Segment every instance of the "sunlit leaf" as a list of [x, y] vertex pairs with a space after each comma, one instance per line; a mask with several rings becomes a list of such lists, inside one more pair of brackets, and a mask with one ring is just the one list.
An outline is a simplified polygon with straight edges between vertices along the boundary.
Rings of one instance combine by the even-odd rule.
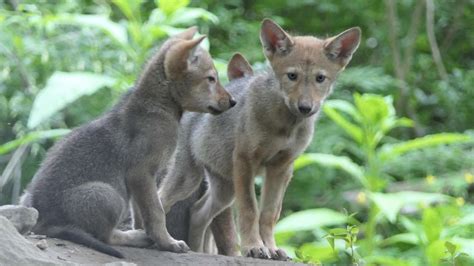
[[40, 91], [36, 97], [31, 110], [28, 122], [28, 127], [33, 128], [53, 115], [60, 110], [84, 95], [89, 95], [95, 93], [97, 90], [106, 86], [110, 86], [114, 84], [114, 79], [110, 77], [103, 75], [84, 72], [72, 72], [68, 73], [64, 72], [55, 72], [48, 80], [45, 88]]
[[155, 1], [158, 7], [168, 16], [169, 16], [175, 12], [176, 11], [189, 5], [190, 1], [191, 0], [157, 0]]
[[447, 201], [449, 197], [445, 195], [436, 193], [429, 193], [413, 191], [401, 191], [403, 192], [391, 193], [370, 193], [369, 196], [373, 202], [377, 205], [381, 212], [391, 223], [395, 223], [397, 215], [403, 206], [408, 205], [414, 205], [416, 206], [422, 204], [428, 205], [432, 203], [437, 202]]
[[7, 153], [13, 150], [22, 145], [29, 144], [29, 143], [37, 141], [41, 139], [52, 138], [59, 137], [69, 133], [71, 131], [68, 129], [52, 129], [54, 130], [37, 131], [31, 132], [22, 137], [16, 139], [6, 143], [0, 145], [0, 155]]
[[330, 209], [320, 208], [322, 209], [311, 209], [297, 212], [290, 215], [280, 220], [276, 226], [275, 231], [276, 233], [281, 232], [294, 231], [292, 232], [300, 231], [313, 230], [317, 228], [322, 227], [343, 224], [346, 220], [346, 216], [338, 212], [334, 211]]
[[112, 21], [107, 17], [102, 15], [90, 15], [74, 14], [69, 15], [63, 15], [58, 18], [58, 22], [76, 24], [76, 25], [88, 27], [100, 29], [112, 37], [112, 39], [116, 41], [122, 45], [127, 45], [127, 32], [125, 27], [119, 24]]
[[387, 246], [396, 244], [400, 243], [404, 243], [414, 245], [416, 245], [420, 243], [418, 236], [413, 233], [402, 233], [394, 235], [393, 235], [383, 240], [381, 243], [382, 246]]
[[437, 212], [432, 208], [428, 208], [423, 211], [422, 221], [423, 229], [427, 238], [429, 243], [434, 242], [434, 241], [439, 239], [440, 237], [441, 232], [443, 228], [443, 223], [441, 218]]
[[426, 258], [428, 259], [429, 265], [438, 265], [445, 256], [445, 253], [444, 240], [437, 240], [428, 245], [428, 246], [425, 251]]
[[168, 17], [168, 23], [171, 25], [193, 25], [199, 18], [205, 21], [209, 21], [215, 24], [219, 21], [218, 17], [206, 10], [201, 8], [182, 8], [175, 11], [169, 19]]
[[294, 169], [295, 171], [312, 164], [316, 164], [327, 167], [331, 167], [339, 169], [344, 171], [352, 176], [362, 183], [365, 184], [363, 173], [363, 169], [358, 165], [353, 162], [350, 158], [343, 156], [337, 156], [329, 154], [315, 153], [306, 153], [301, 155], [295, 160], [294, 165]]
[[337, 110], [326, 103], [323, 108], [324, 111], [326, 115], [330, 118], [338, 125], [345, 130], [346, 133], [353, 138], [356, 142], [361, 143], [362, 143], [362, 139], [363, 135], [361, 128], [354, 124], [349, 121], [336, 111]]
[[395, 158], [405, 153], [415, 150], [431, 147], [443, 144], [447, 144], [468, 142], [472, 142], [474, 140], [468, 135], [457, 133], [441, 133], [437, 134], [430, 135], [394, 144], [386, 144], [379, 149], [380, 151], [378, 154], [382, 160], [387, 160]]

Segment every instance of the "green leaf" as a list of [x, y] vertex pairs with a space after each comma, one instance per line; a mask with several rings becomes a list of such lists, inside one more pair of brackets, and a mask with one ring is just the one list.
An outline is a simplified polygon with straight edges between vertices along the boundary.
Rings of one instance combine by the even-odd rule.
[[336, 236], [343, 236], [347, 235], [347, 230], [344, 228], [333, 228], [335, 229], [330, 229], [329, 232], [331, 235]]
[[29, 144], [29, 143], [37, 141], [41, 139], [52, 138], [59, 137], [69, 133], [71, 131], [68, 129], [52, 129], [54, 130], [37, 131], [31, 132], [22, 137], [19, 138], [11, 141], [4, 144], [0, 145], [0, 155], [2, 155], [11, 151], [22, 145]]
[[444, 242], [443, 240], [437, 240], [428, 245], [428, 246], [425, 251], [425, 255], [428, 260], [430, 266], [431, 265], [439, 265], [445, 255]]
[[144, 0], [112, 0], [112, 1], [128, 19], [128, 20], [138, 22], [141, 20], [140, 17], [140, 7], [143, 1]]
[[321, 265], [320, 261], [321, 262], [327, 262], [334, 261], [337, 257], [337, 253], [334, 252], [334, 249], [330, 247], [324, 243], [315, 242], [313, 243], [306, 243], [301, 246], [298, 250], [307, 260], [307, 262], [312, 263], [316, 263], [313, 265]]
[[403, 154], [411, 151], [435, 146], [443, 144], [450, 144], [455, 143], [470, 142], [474, 140], [468, 135], [457, 133], [440, 133], [438, 134], [429, 135], [395, 144], [386, 144], [379, 149], [378, 156], [383, 160], [387, 160], [395, 158]]
[[204, 9], [200, 8], [182, 8], [175, 11], [167, 21], [171, 25], [191, 25], [195, 24], [198, 19], [203, 19], [201, 20], [209, 21], [215, 24], [219, 22], [219, 18], [212, 13]]
[[447, 201], [449, 197], [442, 194], [411, 191], [401, 191], [403, 192], [391, 193], [370, 193], [369, 196], [373, 202], [377, 205], [381, 212], [391, 223], [395, 223], [397, 215], [403, 206], [408, 205], [416, 205], [423, 204], [428, 205], [434, 202]]
[[331, 167], [339, 169], [344, 171], [349, 174], [363, 184], [365, 183], [365, 181], [362, 168], [358, 165], [353, 162], [350, 158], [343, 156], [337, 156], [329, 154], [315, 153], [306, 153], [301, 155], [295, 160], [294, 165], [294, 169], [295, 171], [312, 164], [316, 164], [327, 167]]
[[330, 102], [329, 101], [324, 105], [323, 109], [326, 115], [330, 118], [338, 125], [345, 130], [345, 132], [357, 142], [362, 143], [363, 134], [361, 128], [345, 119], [342, 115], [337, 112], [335, 108], [332, 107]]
[[446, 241], [445, 244], [445, 246], [448, 251], [451, 255], [454, 255], [455, 254], [457, 250], [457, 246], [454, 244], [448, 241]]
[[34, 128], [47, 119], [62, 109], [82, 96], [93, 94], [99, 89], [105, 86], [110, 86], [114, 84], [114, 79], [104, 75], [82, 72], [73, 72], [69, 73], [63, 72], [55, 72], [49, 79], [47, 82], [46, 87], [41, 90], [36, 97], [28, 120], [28, 128]]
[[423, 211], [422, 221], [423, 229], [427, 238], [429, 243], [433, 242], [439, 239], [440, 237], [441, 232], [443, 228], [443, 223], [441, 218], [437, 212], [432, 208], [428, 208]]
[[65, 15], [58, 17], [58, 22], [63, 23], [75, 24], [81, 26], [95, 28], [100, 29], [110, 36], [115, 41], [122, 45], [127, 45], [127, 31], [125, 27], [119, 24], [112, 21], [107, 17], [102, 15], [90, 15], [74, 14], [69, 15]]
[[326, 238], [326, 239], [333, 250], [335, 249], [335, 241], [334, 237], [329, 236], [327, 237]]
[[353, 235], [357, 235], [359, 232], [359, 228], [357, 227], [354, 227], [350, 228], [350, 233]]
[[382, 246], [387, 246], [394, 245], [400, 243], [404, 243], [413, 245], [417, 245], [419, 244], [419, 240], [418, 236], [413, 233], [401, 233], [389, 237], [383, 240], [381, 243]]
[[181, 8], [183, 8], [189, 5], [190, 1], [191, 0], [157, 0], [155, 1], [158, 7], [168, 16], [169, 16]]
[[292, 231], [293, 232], [300, 231], [313, 230], [320, 227], [337, 225], [342, 224], [346, 221], [346, 216], [338, 212], [329, 209], [323, 208], [318, 209], [311, 209], [298, 212], [289, 215], [278, 222], [275, 229], [275, 233]]
[[384, 97], [379, 95], [366, 93], [362, 95], [355, 93], [354, 98], [355, 105], [363, 120], [364, 124], [378, 127], [382, 125], [386, 119], [396, 114], [393, 108], [392, 99], [390, 96]]

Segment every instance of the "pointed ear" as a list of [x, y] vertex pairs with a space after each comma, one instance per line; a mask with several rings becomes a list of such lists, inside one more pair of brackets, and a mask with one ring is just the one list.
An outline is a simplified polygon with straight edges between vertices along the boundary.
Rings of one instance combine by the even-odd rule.
[[358, 26], [347, 30], [334, 37], [331, 38], [325, 41], [324, 47], [328, 58], [335, 61], [343, 67], [347, 65], [351, 59], [353, 54], [357, 49], [359, 45], [361, 36], [361, 30]]
[[253, 75], [253, 70], [251, 66], [244, 56], [239, 53], [235, 53], [228, 64], [227, 71], [227, 73], [229, 81], [239, 78]]
[[164, 63], [165, 73], [168, 78], [172, 78], [178, 76], [187, 69], [190, 62], [193, 61], [194, 52], [199, 44], [206, 36], [199, 36], [201, 37], [191, 40], [181, 40], [169, 48], [165, 56]]
[[172, 37], [175, 38], [187, 40], [191, 40], [197, 31], [199, 29], [195, 26], [192, 26], [178, 34], [177, 34]]
[[264, 52], [267, 58], [270, 59], [276, 54], [280, 55], [284, 55], [290, 52], [294, 42], [289, 34], [285, 32], [282, 28], [270, 19], [265, 19], [262, 21], [260, 37], [263, 46]]

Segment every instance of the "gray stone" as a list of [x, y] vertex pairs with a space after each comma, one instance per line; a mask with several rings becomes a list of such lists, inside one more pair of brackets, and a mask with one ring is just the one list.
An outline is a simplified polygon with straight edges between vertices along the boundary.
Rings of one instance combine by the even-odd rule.
[[46, 250], [48, 248], [48, 244], [46, 240], [47, 239], [43, 239], [39, 241], [35, 244], [36, 246], [37, 247], [42, 250]]
[[9, 220], [2, 216], [0, 216], [0, 265], [36, 265], [41, 266], [48, 265], [63, 265], [67, 263], [54, 260], [18, 233], [16, 229]]
[[5, 217], [12, 223], [19, 233], [24, 234], [28, 233], [33, 227], [36, 224], [38, 216], [38, 212], [36, 209], [28, 207], [16, 205], [5, 205], [0, 207], [0, 215]]

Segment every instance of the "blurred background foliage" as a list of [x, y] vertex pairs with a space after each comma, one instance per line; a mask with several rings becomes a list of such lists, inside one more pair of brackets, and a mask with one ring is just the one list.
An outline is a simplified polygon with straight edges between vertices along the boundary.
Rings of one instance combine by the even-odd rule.
[[224, 82], [227, 61], [236, 50], [243, 53], [258, 70], [266, 67], [259, 40], [260, 21], [266, 17], [272, 18], [293, 34], [329, 37], [353, 26], [361, 26], [363, 33], [362, 42], [350, 65], [339, 78], [333, 94], [322, 112], [312, 144], [296, 162], [295, 174], [286, 194], [281, 219], [276, 229], [277, 242], [299, 261], [327, 264], [365, 263], [369, 265], [470, 265], [474, 252], [474, 58], [473, 50], [474, 0], [468, 0], [387, 0], [383, 1], [301, 0], [203, 0], [111, 0], [38, 0], [34, 1], [4, 0], [0, 4], [0, 204], [16, 203], [21, 192], [33, 176], [48, 148], [71, 129], [93, 119], [112, 106], [123, 91], [132, 86], [146, 60], [166, 37], [192, 25], [198, 25], [201, 33], [209, 36], [209, 42], [203, 44], [212, 54]]

